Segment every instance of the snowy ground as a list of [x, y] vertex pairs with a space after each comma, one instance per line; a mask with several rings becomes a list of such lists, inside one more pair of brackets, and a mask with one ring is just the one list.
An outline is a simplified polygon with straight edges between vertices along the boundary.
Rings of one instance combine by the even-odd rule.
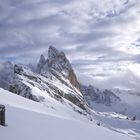
[[[116, 103], [117, 104], [112, 104], [112, 106], [104, 106], [103, 104], [99, 104], [95, 103], [93, 104], [94, 108], [94, 113], [93, 111], [94, 119], [95, 119], [99, 121], [103, 126], [115, 131], [129, 136], [137, 139], [140, 140], [140, 119], [139, 121], [140, 114], [139, 116], [140, 110], [139, 111], [140, 103], [140, 98], [133, 95], [128, 95], [122, 94], [121, 100], [123, 101], [122, 104]], [[134, 122], [132, 119], [136, 113], [137, 118]], [[132, 98], [133, 100], [135, 102], [132, 102]], [[131, 101], [130, 99], [131, 97]], [[115, 111], [117, 112], [114, 112]]]
[[[6, 119], [7, 127], [4, 127], [0, 126], [0, 139], [3, 140], [37, 140], [41, 139], [42, 140], [48, 139], [49, 140], [94, 140], [92, 139], [101, 140], [132, 140], [133, 138], [134, 137], [129, 137], [126, 135], [113, 131], [110, 130], [102, 126], [97, 126], [94, 122], [92, 123], [83, 116], [81, 114], [81, 119], [78, 114], [66, 107], [61, 108], [63, 106], [65, 105], [60, 105], [60, 103], [56, 104], [57, 103], [53, 104], [50, 108], [45, 106], [42, 104], [34, 102], [8, 92], [4, 90], [0, 89], [0, 104], [5, 104], [6, 106]], [[62, 108], [62, 111], [58, 110], [58, 109]]]

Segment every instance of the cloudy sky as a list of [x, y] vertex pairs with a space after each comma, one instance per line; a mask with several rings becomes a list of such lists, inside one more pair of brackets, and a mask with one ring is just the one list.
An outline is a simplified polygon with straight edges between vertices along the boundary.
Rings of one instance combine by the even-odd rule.
[[64, 0], [0, 0], [0, 61], [11, 60], [20, 63], [36, 63], [41, 53], [47, 55], [47, 50], [49, 45], [53, 45], [58, 49], [64, 51], [72, 64], [81, 82], [88, 84], [91, 83], [98, 87], [107, 88], [117, 87], [134, 89], [139, 90], [140, 76], [140, 0]]

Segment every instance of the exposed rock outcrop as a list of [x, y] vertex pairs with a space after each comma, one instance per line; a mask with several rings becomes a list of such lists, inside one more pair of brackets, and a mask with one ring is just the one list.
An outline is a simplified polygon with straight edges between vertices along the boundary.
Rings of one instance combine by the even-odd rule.
[[90, 107], [93, 108], [93, 105], [92, 105], [94, 102], [99, 103], [105, 104], [106, 106], [110, 106], [112, 102], [113, 103], [114, 103], [121, 100], [120, 99], [120, 98], [113, 93], [112, 91], [108, 90], [107, 89], [102, 91], [97, 88], [94, 87], [90, 85], [88, 86], [81, 86], [81, 91], [84, 97], [84, 98]]
[[37, 66], [37, 70], [40, 74], [44, 75], [48, 72], [54, 71], [54, 70], [60, 73], [61, 75], [69, 80], [71, 84], [79, 90], [80, 90], [80, 85], [78, 81], [74, 71], [69, 61], [66, 57], [64, 53], [65, 52], [60, 52], [55, 48], [52, 46], [50, 46], [48, 52], [48, 57], [45, 61], [45, 58], [42, 54], [39, 61], [39, 62]]

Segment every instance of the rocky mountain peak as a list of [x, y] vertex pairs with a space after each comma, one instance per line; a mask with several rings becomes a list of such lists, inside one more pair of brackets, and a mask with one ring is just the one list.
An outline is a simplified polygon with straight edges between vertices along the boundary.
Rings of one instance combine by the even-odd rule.
[[40, 61], [42, 63], [44, 63], [46, 61], [44, 56], [45, 55], [41, 54]]
[[48, 58], [46, 61], [45, 58], [43, 55], [41, 56], [37, 67], [37, 72], [41, 73], [41, 74], [46, 72], [44, 71], [49, 71], [49, 72], [53, 71], [51, 70], [56, 71], [62, 75], [69, 80], [72, 85], [73, 85], [78, 89], [80, 89], [79, 82], [77, 80], [76, 76], [72, 67], [69, 61], [65, 55], [65, 53], [61, 51], [58, 51], [55, 47], [51, 46], [50, 45], [48, 52]]
[[40, 57], [40, 59], [37, 66], [37, 72], [40, 73], [41, 71], [41, 70], [45, 64], [46, 62], [44, 55], [42, 54]]
[[68, 72], [72, 70], [72, 67], [69, 61], [66, 57], [64, 53], [65, 52], [60, 52], [55, 48], [51, 46], [50, 45], [48, 52], [48, 65], [50, 69], [52, 69], [56, 70], [60, 72], [66, 76], [67, 76]]
[[80, 89], [79, 82], [78, 83], [77, 78], [71, 65], [64, 52], [60, 52], [55, 48], [51, 46], [50, 47], [48, 53], [48, 67], [51, 69], [53, 69], [59, 72], [69, 80], [71, 84], [77, 88], [78, 89]]
[[55, 48], [56, 47], [50, 46], [48, 52], [48, 59], [55, 58], [59, 55], [59, 51]]

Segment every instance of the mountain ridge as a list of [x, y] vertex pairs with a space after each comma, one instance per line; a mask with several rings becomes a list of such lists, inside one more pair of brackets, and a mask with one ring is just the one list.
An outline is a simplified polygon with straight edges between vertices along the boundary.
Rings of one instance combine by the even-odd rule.
[[73, 69], [69, 61], [66, 57], [63, 51], [59, 52], [55, 47], [51, 46], [50, 45], [48, 52], [48, 57], [46, 60], [45, 58], [42, 54], [41, 56], [37, 66], [37, 72], [40, 74], [45, 76], [45, 72], [46, 73], [49, 71], [54, 71], [54, 70], [61, 73], [61, 74], [69, 80], [71, 84], [77, 88], [79, 91], [80, 89], [80, 85], [75, 74]]
[[[86, 113], [90, 114], [90, 109], [94, 109], [99, 104], [103, 104], [104, 106], [108, 106], [108, 107], [113, 105], [118, 104], [122, 106], [121, 100], [113, 91], [109, 90], [101, 90], [92, 86], [85, 86], [80, 83], [79, 82], [72, 67], [72, 66], [69, 61], [66, 57], [64, 53], [64, 52], [59, 51], [55, 48], [52, 46], [50, 46], [48, 52], [48, 56], [47, 60], [42, 54], [40, 57], [39, 61], [37, 65], [36, 72], [33, 71], [29, 68], [23, 65], [15, 64], [11, 62], [6, 62], [2, 65], [0, 67], [0, 87], [1, 87], [14, 93], [19, 95], [37, 102], [45, 102], [45, 101], [47, 97], [45, 96], [48, 95], [58, 101], [62, 103], [70, 102], [72, 109], [75, 105], [80, 108], [76, 111], [83, 113], [81, 114], [86, 114]], [[46, 95], [45, 95], [36, 93], [37, 92], [33, 89], [35, 88], [41, 92], [42, 92], [42, 90]], [[121, 109], [120, 113], [125, 111], [123, 111]], [[97, 105], [94, 104], [96, 103]]]
[[[131, 137], [135, 136], [139, 138], [139, 126], [140, 114], [139, 109], [140, 103], [138, 98], [136, 97], [137, 102], [129, 104], [128, 97], [129, 96], [130, 101], [132, 98], [132, 94], [126, 95], [112, 91], [107, 89], [101, 90], [91, 85], [87, 86], [82, 85], [77, 79], [76, 75], [74, 77], [77, 81], [80, 87], [80, 89], [77, 88], [68, 77], [70, 71], [74, 71], [70, 63], [66, 57], [65, 54], [51, 47], [51, 55], [47, 59], [41, 54], [40, 59], [36, 69], [41, 70], [37, 72], [34, 71], [27, 66], [22, 65], [11, 62], [0, 63], [0, 87], [0, 91], [4, 93], [0, 94], [4, 98], [0, 100], [0, 102], [5, 104], [6, 101], [5, 96], [9, 100], [13, 100], [8, 102], [17, 106], [15, 100], [17, 99], [20, 107], [24, 107], [24, 102], [28, 101], [29, 106], [26, 106], [26, 110], [32, 108], [35, 112], [37, 107], [37, 111], [47, 114], [48, 113], [57, 115], [63, 118], [67, 117], [71, 119], [75, 119], [81, 122], [87, 122], [91, 125], [95, 124], [94, 125], [108, 128], [108, 129], [122, 133], [130, 136]], [[35, 108], [31, 105], [32, 103], [35, 104]], [[7, 95], [3, 95], [6, 92]], [[3, 91], [1, 88], [5, 89]], [[37, 106], [40, 106], [39, 109]], [[131, 133], [128, 131], [131, 130]], [[19, 97], [19, 95], [23, 97]], [[5, 91], [6, 90], [11, 92]]]

